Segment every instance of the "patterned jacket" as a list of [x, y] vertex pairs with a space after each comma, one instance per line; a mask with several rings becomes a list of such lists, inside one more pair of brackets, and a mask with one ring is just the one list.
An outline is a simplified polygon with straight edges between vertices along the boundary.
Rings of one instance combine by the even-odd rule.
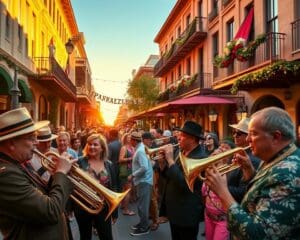
[[232, 235], [239, 239], [300, 239], [300, 150], [292, 144], [279, 153], [270, 164], [264, 166], [260, 166], [255, 177], [250, 183], [248, 191], [244, 197], [241, 205], [234, 204], [229, 208], [228, 215], [228, 226]]

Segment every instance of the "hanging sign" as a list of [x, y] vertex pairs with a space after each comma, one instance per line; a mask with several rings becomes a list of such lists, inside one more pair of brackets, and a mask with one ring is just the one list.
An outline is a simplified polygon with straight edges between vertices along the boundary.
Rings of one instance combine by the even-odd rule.
[[108, 102], [106, 103], [119, 104], [127, 104], [131, 103], [135, 104], [139, 104], [139, 101], [137, 100], [132, 100], [124, 99], [114, 98], [102, 95], [98, 93], [95, 93], [95, 96], [98, 100]]

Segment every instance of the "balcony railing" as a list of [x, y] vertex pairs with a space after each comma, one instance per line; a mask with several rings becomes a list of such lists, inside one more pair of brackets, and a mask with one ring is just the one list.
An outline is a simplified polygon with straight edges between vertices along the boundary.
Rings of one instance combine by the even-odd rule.
[[291, 23], [292, 27], [292, 51], [294, 52], [300, 50], [300, 19], [297, 20]]
[[196, 74], [191, 78], [192, 77], [185, 78], [185, 77], [179, 80], [174, 83], [169, 85], [167, 89], [163, 92], [161, 92], [158, 101], [161, 102], [172, 100], [176, 99], [183, 95], [187, 95], [187, 94], [198, 90], [199, 92], [203, 89], [211, 89], [212, 83], [211, 73], [200, 73], [200, 74]]
[[196, 17], [189, 25], [185, 30], [175, 41], [172, 45], [170, 49], [166, 52], [163, 55], [157, 63], [154, 68], [154, 75], [157, 77], [164, 75], [167, 72], [173, 67], [181, 60], [203, 40], [207, 37], [207, 19], [202, 17]]
[[68, 76], [62, 68], [58, 63], [55, 58], [45, 57], [35, 57], [34, 60], [37, 74], [41, 77], [53, 77], [58, 83], [58, 84], [63, 86], [70, 91], [76, 96], [76, 88], [74, 84], [71, 81]]
[[224, 79], [231, 79], [231, 77], [235, 77], [237, 75], [243, 74], [252, 71], [256, 66], [260, 66], [268, 64], [283, 59], [284, 47], [285, 34], [281, 33], [269, 32], [266, 37], [266, 41], [258, 46], [254, 53], [254, 55], [247, 60], [242, 62], [235, 59], [233, 63], [231, 63], [235, 65], [230, 68], [214, 68], [214, 76], [212, 81], [217, 82]]

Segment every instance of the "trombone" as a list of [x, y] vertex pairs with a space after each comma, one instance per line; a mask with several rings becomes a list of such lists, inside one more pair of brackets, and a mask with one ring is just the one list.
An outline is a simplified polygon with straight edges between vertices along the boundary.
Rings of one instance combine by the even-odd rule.
[[[223, 158], [227, 157], [236, 153], [237, 152], [248, 149], [249, 147], [249, 146], [244, 148], [238, 147], [234, 148], [216, 155], [212, 156], [202, 159], [194, 159], [185, 157], [181, 152], [179, 157], [184, 173], [186, 182], [191, 192], [192, 191], [193, 192], [194, 183], [197, 177], [204, 181], [206, 178], [202, 176], [202, 172]], [[230, 164], [224, 164], [218, 167], [217, 168], [217, 169], [222, 175], [232, 171], [240, 167], [239, 165], [232, 163]]]
[[[109, 219], [108, 218], [117, 207], [123, 199], [128, 193], [132, 189], [129, 189], [121, 193], [115, 192], [105, 187], [80, 168], [77, 164], [73, 164], [67, 176], [71, 181], [74, 185], [74, 189], [70, 197], [83, 209], [88, 212], [92, 214], [98, 214], [103, 208], [105, 203], [109, 206], [109, 211], [107, 215], [105, 220]], [[50, 172], [54, 172], [55, 162], [49, 157], [52, 156], [57, 158], [61, 157], [57, 153], [53, 152], [48, 152], [44, 154], [35, 149], [32, 151], [41, 158], [41, 163], [45, 169], [46, 169]]]

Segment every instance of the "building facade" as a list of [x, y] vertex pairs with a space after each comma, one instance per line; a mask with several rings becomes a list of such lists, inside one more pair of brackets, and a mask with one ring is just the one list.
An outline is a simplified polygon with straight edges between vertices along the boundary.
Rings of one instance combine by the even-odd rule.
[[66, 0], [41, 0], [37, 1], [27, 0], [0, 0], [0, 7], [0, 101], [0, 111], [4, 112], [12, 108], [17, 97], [17, 106], [24, 106], [30, 111], [34, 120], [41, 120], [48, 119], [54, 127], [62, 125], [69, 129], [78, 128], [87, 119], [78, 119], [79, 113], [87, 105], [92, 109], [97, 109], [91, 82], [91, 73], [84, 47], [84, 40], [83, 33], [79, 32], [70, 1]]
[[297, 94], [299, 86], [300, 73], [299, 69], [300, 39], [299, 1], [293, 0], [281, 1], [273, 0], [178, 0], [153, 41], [159, 44], [160, 58], [154, 69], [154, 75], [160, 78], [160, 89], [159, 104], [142, 115], [160, 114], [165, 128], [171, 125], [180, 125], [186, 120], [191, 119], [200, 123], [206, 130], [215, 131], [223, 138], [230, 134], [230, 129], [228, 125], [266, 106], [278, 106], [288, 111], [291, 115], [299, 131], [299, 98]]

